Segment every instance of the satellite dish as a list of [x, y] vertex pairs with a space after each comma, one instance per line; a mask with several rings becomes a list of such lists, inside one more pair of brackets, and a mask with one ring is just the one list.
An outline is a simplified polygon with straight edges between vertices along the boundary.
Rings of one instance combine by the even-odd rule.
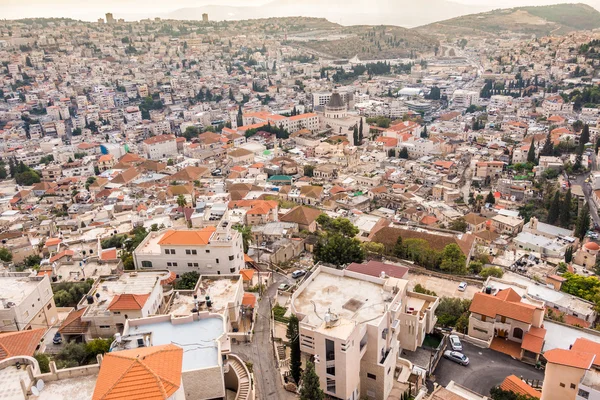
[[45, 385], [44, 381], [40, 379], [40, 380], [37, 381], [36, 386], [36, 387], [40, 392], [44, 389]]
[[36, 386], [32, 386], [31, 389], [31, 391], [34, 396], [38, 396], [40, 395], [40, 391], [39, 390]]

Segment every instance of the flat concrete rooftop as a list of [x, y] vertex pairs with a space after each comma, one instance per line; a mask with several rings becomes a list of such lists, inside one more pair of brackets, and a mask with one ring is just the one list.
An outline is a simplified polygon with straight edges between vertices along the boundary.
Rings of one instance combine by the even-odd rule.
[[365, 280], [331, 274], [322, 269], [296, 298], [293, 303], [296, 312], [306, 316], [303, 322], [316, 326], [321, 325], [323, 319], [326, 312], [336, 313], [339, 318], [359, 323], [368, 321], [383, 315], [386, 304], [390, 303], [393, 297], [392, 293], [383, 290], [383, 285], [376, 284]]
[[38, 400], [55, 400], [59, 399], [80, 400], [88, 400], [92, 398], [98, 375], [89, 375], [55, 381], [45, 381], [45, 386], [38, 397], [33, 397]]
[[[6, 300], [8, 302], [12, 302], [19, 304], [24, 299], [33, 291], [34, 291], [39, 283], [39, 281], [31, 280], [26, 277], [12, 277], [0, 276], [0, 300]], [[5, 308], [1, 301], [0, 302], [0, 310]]]
[[5, 400], [25, 400], [20, 384], [21, 378], [27, 385], [30, 381], [29, 376], [26, 370], [26, 365], [22, 365], [21, 369], [17, 369], [14, 365], [0, 370], [0, 399]]
[[220, 356], [217, 341], [224, 333], [223, 320], [220, 318], [210, 317], [189, 322], [179, 323], [175, 324], [171, 321], [167, 321], [145, 324], [130, 326], [128, 331], [123, 337], [128, 336], [133, 339], [128, 348], [133, 348], [137, 347], [136, 335], [141, 335], [145, 333], [151, 333], [151, 345], [155, 346], [168, 344], [172, 343], [184, 349], [182, 368], [182, 372], [217, 366]]

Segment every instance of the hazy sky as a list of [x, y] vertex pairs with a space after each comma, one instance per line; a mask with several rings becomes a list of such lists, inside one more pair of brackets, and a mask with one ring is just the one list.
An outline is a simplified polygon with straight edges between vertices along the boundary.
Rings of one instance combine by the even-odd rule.
[[[274, 0], [174, 0], [170, 1], [142, 0], [24, 0], [0, 0], [0, 18], [10, 19], [32, 17], [68, 17], [93, 21], [102, 16], [107, 12], [112, 12], [116, 18], [124, 18], [128, 20], [160, 15], [180, 8], [207, 5], [249, 6], [266, 4]], [[491, 7], [495, 8], [512, 7], [522, 5], [540, 5], [579, 1], [572, 0], [452, 0], [459, 3]], [[600, 8], [600, 0], [583, 0], [584, 3]], [[415, 0], [396, 0], [400, 8], [404, 1], [411, 4]], [[369, 0], [365, 0], [365, 5], [369, 5]]]

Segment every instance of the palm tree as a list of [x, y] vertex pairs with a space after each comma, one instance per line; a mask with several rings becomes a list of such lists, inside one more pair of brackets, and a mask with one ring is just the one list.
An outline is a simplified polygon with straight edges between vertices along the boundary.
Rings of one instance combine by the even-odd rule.
[[183, 208], [187, 205], [187, 201], [183, 195], [181, 193], [177, 198], [177, 203], [179, 207]]

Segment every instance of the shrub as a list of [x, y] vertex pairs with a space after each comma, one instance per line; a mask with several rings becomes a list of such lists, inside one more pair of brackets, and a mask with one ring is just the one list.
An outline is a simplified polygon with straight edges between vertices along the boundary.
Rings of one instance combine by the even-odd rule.
[[492, 276], [497, 278], [501, 278], [502, 277], [504, 272], [502, 268], [496, 267], [485, 267], [487, 268], [483, 268], [480, 272], [479, 275], [485, 278]]

